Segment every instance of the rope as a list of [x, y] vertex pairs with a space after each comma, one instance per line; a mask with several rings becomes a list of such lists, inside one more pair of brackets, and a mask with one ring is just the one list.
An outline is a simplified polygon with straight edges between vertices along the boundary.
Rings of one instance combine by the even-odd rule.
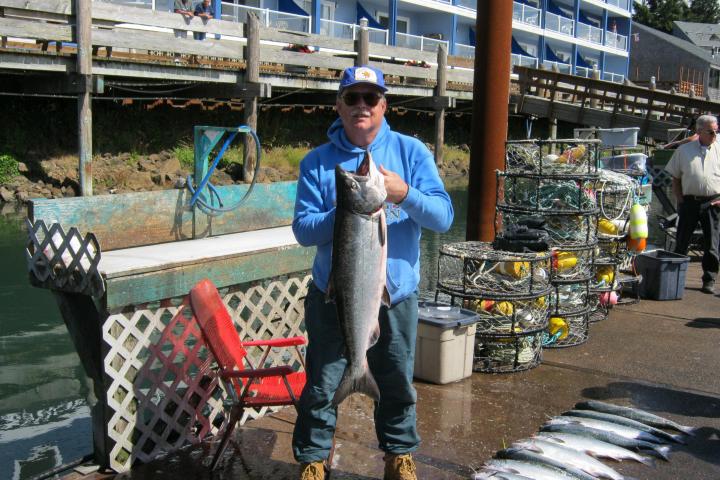
[[[215, 186], [211, 184], [209, 180], [228, 147], [237, 135], [238, 132], [234, 132], [229, 135], [212, 164], [196, 189], [193, 188], [194, 178], [192, 174], [188, 176], [186, 185], [192, 196], [190, 202], [191, 207], [198, 205], [210, 216], [218, 216], [223, 213], [237, 209], [240, 205], [244, 203], [251, 193], [257, 181], [261, 155], [261, 148], [259, 139], [253, 130], [249, 130], [250, 135], [252, 136], [256, 146], [256, 158], [254, 176], [247, 191], [241, 199], [233, 205], [225, 207]], [[206, 185], [212, 196], [214, 195], [219, 206], [215, 207], [211, 205], [199, 197]]]

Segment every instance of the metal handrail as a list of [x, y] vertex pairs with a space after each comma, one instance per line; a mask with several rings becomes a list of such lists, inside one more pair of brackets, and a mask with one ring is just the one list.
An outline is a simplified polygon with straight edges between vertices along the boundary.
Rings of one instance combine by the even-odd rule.
[[594, 26], [583, 23], [578, 21], [576, 22], [577, 32], [577, 37], [575, 38], [586, 40], [592, 43], [598, 44], [602, 45], [602, 29]]
[[[306, 33], [310, 33], [311, 29], [311, 16], [305, 16], [263, 8], [252, 7], [225, 2], [221, 2], [221, 19], [238, 22], [245, 22], [247, 13], [252, 12], [256, 14], [260, 20], [262, 26], [282, 29]], [[230, 9], [232, 13], [225, 13], [226, 9]]]
[[548, 12], [546, 12], [545, 23], [545, 29], [557, 32], [565, 35], [572, 36], [574, 35], [574, 26], [575, 22], [573, 19], [562, 17], [558, 15]]
[[536, 26], [540, 26], [540, 10], [530, 6], [513, 1], [513, 20], [526, 24]]
[[616, 48], [622, 50], [626, 50], [627, 46], [627, 37], [613, 32], [607, 31], [606, 36], [605, 45], [611, 47]]
[[439, 45], [444, 44], [447, 48], [448, 42], [443, 40], [439, 40], [427, 37], [397, 32], [396, 35], [396, 46], [397, 46], [415, 49], [422, 51], [430, 51], [437, 52]]

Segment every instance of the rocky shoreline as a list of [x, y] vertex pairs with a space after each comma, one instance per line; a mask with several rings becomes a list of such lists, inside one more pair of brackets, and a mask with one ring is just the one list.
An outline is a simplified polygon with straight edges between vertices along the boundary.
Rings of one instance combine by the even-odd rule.
[[[93, 187], [93, 195], [112, 194], [180, 188], [184, 188], [188, 177], [192, 173], [190, 169], [182, 164], [171, 150], [148, 155], [141, 155], [126, 153], [115, 155], [105, 154], [94, 157], [92, 165]], [[78, 177], [78, 157], [71, 155], [64, 155], [30, 163], [18, 163], [20, 174], [4, 184], [0, 185], [0, 204], [26, 204], [31, 198], [61, 198], [78, 196], [80, 191]], [[297, 173], [296, 169], [267, 167], [261, 166], [257, 181], [263, 183], [297, 180]], [[241, 182], [241, 165], [233, 164], [227, 168], [218, 170], [213, 174], [212, 181], [214, 185], [228, 185]], [[441, 176], [452, 177], [467, 175], [469, 161], [452, 160], [438, 166]]]

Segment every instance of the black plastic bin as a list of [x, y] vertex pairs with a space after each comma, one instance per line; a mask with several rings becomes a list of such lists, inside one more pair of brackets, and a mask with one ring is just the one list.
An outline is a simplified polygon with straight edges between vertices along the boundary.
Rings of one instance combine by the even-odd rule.
[[636, 268], [638, 273], [642, 275], [642, 280], [640, 284], [640, 296], [645, 299], [662, 300], [673, 300], [682, 299], [685, 283], [689, 257], [663, 250], [656, 250], [641, 254], [636, 257]]

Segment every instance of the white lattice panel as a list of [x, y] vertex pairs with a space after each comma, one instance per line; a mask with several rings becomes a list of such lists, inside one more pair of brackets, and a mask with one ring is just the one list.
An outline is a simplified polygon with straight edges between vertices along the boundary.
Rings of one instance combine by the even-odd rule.
[[[110, 444], [110, 467], [118, 472], [127, 471], [136, 461], [147, 462], [161, 452], [175, 449], [189, 442], [194, 443], [218, 432], [225, 424], [223, 405], [226, 394], [212, 367], [212, 359], [196, 322], [188, 320], [190, 313], [174, 316], [183, 306], [172, 306], [172, 301], [164, 301], [154, 306], [109, 315], [103, 324], [104, 366], [108, 380], [106, 392], [110, 419], [107, 427]], [[243, 340], [252, 340], [303, 335], [303, 302], [311, 276], [302, 276], [229, 288], [223, 298]], [[294, 349], [273, 349], [263, 366], [288, 364], [298, 369], [302, 369], [302, 359]], [[264, 408], [257, 411], [246, 411], [242, 421], [264, 415], [269, 409]], [[256, 368], [262, 354], [261, 349], [252, 349], [248, 352]]]

